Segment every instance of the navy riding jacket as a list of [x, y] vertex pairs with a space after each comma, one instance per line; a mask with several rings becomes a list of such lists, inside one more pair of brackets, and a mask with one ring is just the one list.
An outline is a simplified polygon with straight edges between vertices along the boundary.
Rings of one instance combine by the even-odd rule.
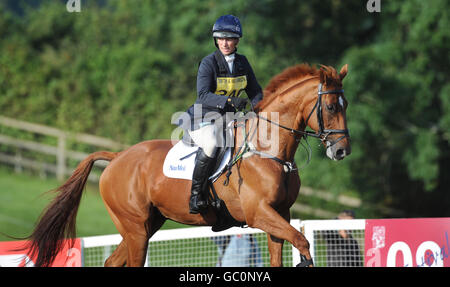
[[204, 58], [203, 58], [199, 65], [197, 77], [197, 98], [195, 104], [201, 104], [201, 112], [198, 108], [194, 113], [194, 104], [187, 110], [191, 123], [190, 124], [182, 122], [188, 120], [180, 118], [178, 124], [184, 128], [196, 130], [200, 122], [212, 120], [211, 118], [205, 119], [205, 114], [212, 112], [223, 115], [227, 112], [235, 112], [234, 108], [227, 103], [229, 97], [238, 97], [242, 91], [245, 91], [250, 100], [253, 107], [263, 98], [262, 90], [246, 57], [236, 53], [233, 65], [232, 74], [222, 53], [218, 49]]

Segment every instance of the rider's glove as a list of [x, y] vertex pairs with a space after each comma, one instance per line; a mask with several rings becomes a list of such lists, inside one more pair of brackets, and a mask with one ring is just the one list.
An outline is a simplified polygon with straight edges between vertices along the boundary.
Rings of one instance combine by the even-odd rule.
[[248, 100], [244, 98], [233, 97], [229, 97], [227, 101], [228, 106], [229, 105], [238, 111], [244, 110], [248, 102]]

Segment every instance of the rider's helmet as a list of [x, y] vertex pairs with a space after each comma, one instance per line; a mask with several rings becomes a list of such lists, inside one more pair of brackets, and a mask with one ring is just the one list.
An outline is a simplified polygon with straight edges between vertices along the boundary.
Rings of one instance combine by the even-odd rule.
[[236, 17], [232, 15], [225, 15], [218, 18], [215, 23], [212, 30], [214, 39], [217, 38], [241, 38], [242, 36], [242, 27], [239, 19]]

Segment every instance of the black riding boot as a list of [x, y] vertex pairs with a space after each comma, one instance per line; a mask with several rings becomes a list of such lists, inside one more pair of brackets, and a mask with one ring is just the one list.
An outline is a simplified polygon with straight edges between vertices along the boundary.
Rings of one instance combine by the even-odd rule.
[[207, 185], [208, 179], [212, 165], [214, 162], [214, 157], [210, 158], [204, 152], [202, 148], [198, 148], [193, 174], [191, 191], [191, 195], [189, 204], [190, 212], [191, 214], [195, 214], [200, 213], [206, 210], [207, 206], [207, 196], [204, 195]]

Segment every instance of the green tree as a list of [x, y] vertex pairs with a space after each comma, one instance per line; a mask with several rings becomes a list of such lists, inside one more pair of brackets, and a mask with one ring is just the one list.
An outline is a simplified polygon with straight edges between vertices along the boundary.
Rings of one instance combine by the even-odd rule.
[[382, 30], [374, 43], [360, 47], [353, 47], [346, 54], [342, 62], [349, 63], [351, 71], [346, 82], [346, 95], [350, 102], [348, 115], [354, 150], [349, 162], [353, 184], [369, 201], [383, 203], [402, 210], [409, 216], [442, 216], [446, 214], [450, 198], [447, 191], [450, 153], [447, 122], [450, 115], [448, 103], [450, 97], [448, 80], [449, 76], [448, 65], [450, 58], [449, 2], [437, 0], [430, 3], [419, 1], [395, 2], [383, 3], [381, 16]]
[[[82, 13], [67, 13], [64, 1], [8, 1], [0, 3], [0, 114], [75, 131], [92, 133], [131, 144], [148, 139], [169, 138], [174, 127], [170, 122], [172, 113], [185, 110], [196, 98], [195, 86], [198, 63], [205, 56], [215, 50], [211, 36], [212, 24], [222, 14], [234, 14], [241, 19], [244, 34], [238, 49], [249, 58], [260, 84], [264, 87], [271, 78], [287, 67], [304, 62], [332, 65], [339, 69], [344, 63], [349, 63], [349, 74], [343, 82], [349, 104], [347, 117], [352, 140], [352, 155], [338, 163], [325, 159], [324, 149], [314, 140], [309, 140], [313, 150], [313, 161], [301, 171], [302, 184], [339, 193], [348, 191], [360, 193], [366, 203], [379, 204], [404, 211], [404, 216], [445, 216], [450, 200], [448, 192], [450, 163], [450, 96], [449, 71], [450, 55], [449, 4], [447, 0], [419, 1], [382, 1], [381, 13], [368, 13], [365, 1], [313, 0], [309, 1], [243, 0], [228, 1], [162, 0], [134, 1], [117, 0], [103, 1], [82, 1]], [[301, 147], [295, 156], [299, 166], [306, 162], [306, 153]]]

